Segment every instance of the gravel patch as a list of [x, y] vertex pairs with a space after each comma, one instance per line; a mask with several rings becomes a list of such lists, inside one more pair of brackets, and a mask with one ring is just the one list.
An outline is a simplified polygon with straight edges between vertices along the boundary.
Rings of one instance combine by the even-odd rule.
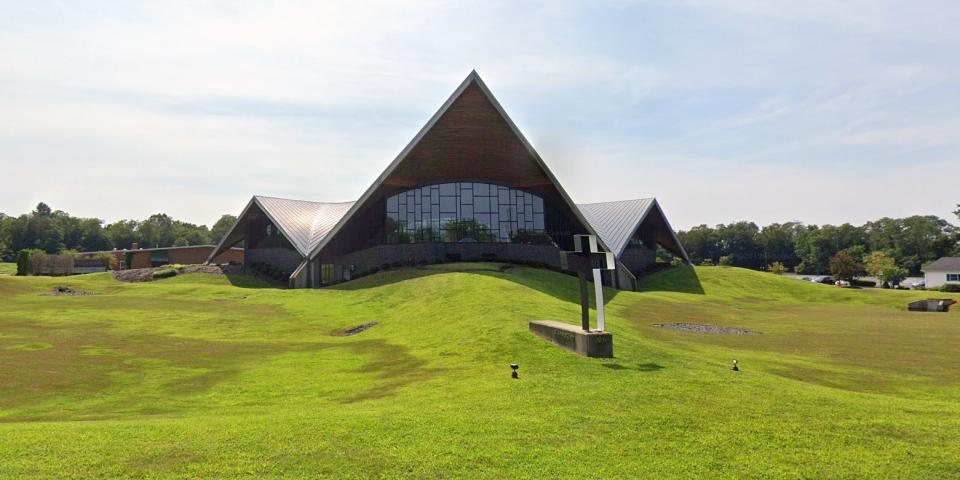
[[757, 332], [730, 327], [687, 323], [671, 323], [667, 324], [655, 324], [656, 327], [692, 332], [703, 333], [741, 335], [748, 335], [759, 334], [762, 332]]
[[[242, 266], [238, 265], [190, 265], [176, 269], [178, 274], [197, 273], [216, 274], [220, 275], [237, 274], [242, 272]], [[118, 280], [128, 282], [145, 282], [155, 280], [152, 273], [162, 270], [172, 268], [168, 265], [152, 268], [135, 269], [116, 271], [113, 272], [113, 277]]]

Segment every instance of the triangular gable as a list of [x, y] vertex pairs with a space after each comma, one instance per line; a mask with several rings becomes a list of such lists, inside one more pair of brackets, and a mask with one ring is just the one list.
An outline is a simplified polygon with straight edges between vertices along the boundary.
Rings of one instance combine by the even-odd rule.
[[599, 236], [612, 250], [618, 258], [623, 254], [628, 245], [630, 240], [648, 217], [652, 214], [657, 216], [656, 221], [662, 221], [663, 226], [658, 233], [657, 242], [689, 263], [689, 258], [668, 222], [655, 198], [628, 200], [577, 205]]
[[480, 78], [473, 70], [427, 123], [350, 209], [331, 231], [310, 253], [308, 259], [315, 257], [350, 221], [353, 216], [364, 207], [371, 198], [378, 198], [444, 178], [473, 178], [529, 190], [566, 207], [587, 232], [596, 234], [538, 154], [518, 129]]

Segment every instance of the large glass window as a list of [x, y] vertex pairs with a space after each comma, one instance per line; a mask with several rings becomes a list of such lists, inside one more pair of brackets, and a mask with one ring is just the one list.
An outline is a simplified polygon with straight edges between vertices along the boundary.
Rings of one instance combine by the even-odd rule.
[[544, 203], [542, 198], [534, 194], [494, 184], [457, 182], [426, 186], [402, 192], [387, 198], [386, 203], [386, 230], [388, 243], [435, 242], [496, 242], [541, 243], [551, 242], [545, 232]]

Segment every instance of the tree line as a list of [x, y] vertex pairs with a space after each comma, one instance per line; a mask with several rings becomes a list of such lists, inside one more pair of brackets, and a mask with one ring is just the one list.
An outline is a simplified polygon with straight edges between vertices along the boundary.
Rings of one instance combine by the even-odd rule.
[[11, 259], [19, 251], [27, 249], [38, 249], [50, 254], [57, 254], [67, 250], [84, 251], [97, 251], [130, 248], [135, 242], [142, 248], [212, 244], [219, 242], [236, 220], [236, 216], [225, 214], [210, 228], [174, 219], [163, 213], [154, 214], [143, 220], [122, 220], [108, 224], [97, 218], [78, 218], [60, 210], [52, 210], [47, 204], [40, 202], [34, 211], [14, 217], [0, 213], [0, 259]]
[[[862, 264], [870, 259], [872, 253], [880, 252], [895, 262], [896, 266], [913, 275], [919, 274], [923, 265], [943, 256], [960, 256], [960, 229], [938, 216], [918, 216], [902, 218], [883, 218], [858, 226], [848, 224], [838, 225], [806, 225], [798, 222], [776, 223], [761, 227], [754, 223], [745, 221], [714, 226], [700, 225], [678, 233], [678, 238], [694, 264], [711, 263], [765, 270], [776, 264], [801, 274], [820, 274], [831, 273], [831, 259], [835, 267], [841, 262], [852, 262]], [[960, 219], [960, 204], [955, 213]]]

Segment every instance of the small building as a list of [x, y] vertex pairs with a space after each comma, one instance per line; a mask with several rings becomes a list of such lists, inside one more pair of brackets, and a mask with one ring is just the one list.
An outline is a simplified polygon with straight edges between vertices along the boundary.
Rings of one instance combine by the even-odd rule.
[[171, 264], [201, 264], [210, 260], [213, 264], [230, 263], [241, 264], [244, 260], [244, 249], [237, 247], [225, 249], [217, 254], [214, 258], [209, 259], [216, 247], [215, 245], [202, 245], [152, 248], [139, 248], [135, 242], [130, 249], [115, 250], [100, 252], [81, 252], [81, 257], [92, 257], [104, 253], [108, 253], [115, 256], [114, 270], [118, 270], [156, 267]]
[[943, 257], [927, 265], [923, 268], [925, 287], [929, 289], [932, 288], [938, 288], [945, 284], [960, 284], [960, 257]]

